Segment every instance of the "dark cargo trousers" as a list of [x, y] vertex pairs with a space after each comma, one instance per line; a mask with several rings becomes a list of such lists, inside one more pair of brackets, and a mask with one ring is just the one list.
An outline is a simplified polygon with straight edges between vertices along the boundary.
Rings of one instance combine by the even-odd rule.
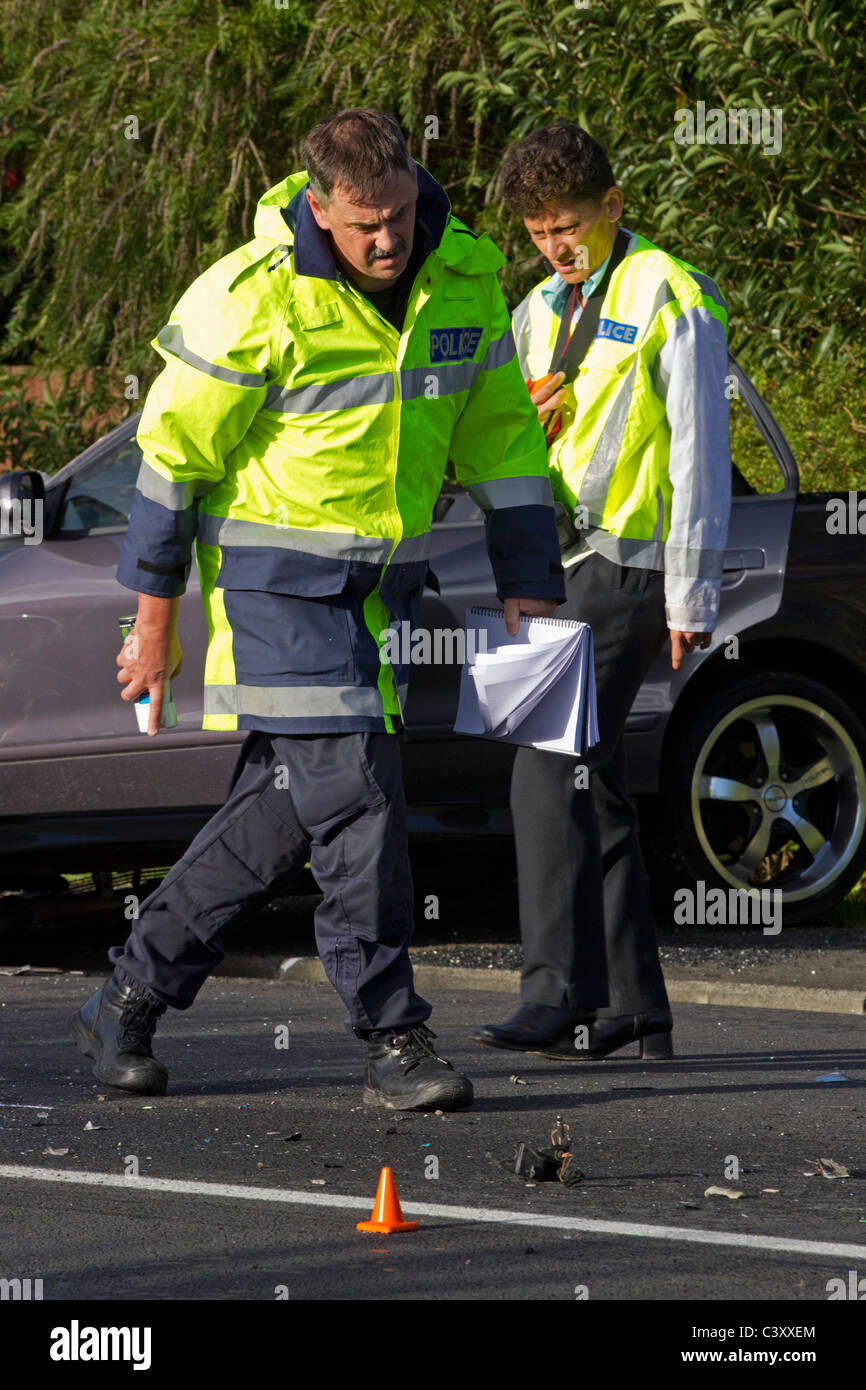
[[328, 977], [348, 1009], [348, 1024], [362, 1032], [382, 1029], [404, 1032], [430, 1017], [431, 1008], [414, 990], [408, 947], [412, 931], [413, 900], [399, 745], [395, 735], [356, 733], [327, 736], [283, 736], [254, 730], [243, 743], [225, 804], [202, 830], [156, 890], [142, 903], [127, 943], [108, 952], [120, 979], [143, 989], [158, 1001], [181, 1010], [190, 1006], [209, 973], [223, 959], [226, 937], [287, 888], [307, 861], [325, 897], [315, 914], [317, 947]]
[[[650, 894], [638, 838], [636, 810], [627, 792], [623, 732], [631, 703], [667, 635], [664, 607], [664, 574], [620, 566], [595, 553], [566, 572], [567, 599], [556, 615], [588, 622], [593, 630], [600, 742], [579, 759], [523, 747], [517, 750], [512, 777], [511, 800], [517, 855], [521, 932], [524, 954], [521, 991], [522, 1002], [596, 1009], [601, 1018], [668, 1008], [667, 996], [658, 956]], [[578, 786], [585, 778], [576, 769], [588, 768], [588, 787]]]

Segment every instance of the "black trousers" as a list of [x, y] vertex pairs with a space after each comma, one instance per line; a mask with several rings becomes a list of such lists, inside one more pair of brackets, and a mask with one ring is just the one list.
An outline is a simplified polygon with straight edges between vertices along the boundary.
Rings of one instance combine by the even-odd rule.
[[[526, 748], [517, 749], [510, 793], [519, 877], [520, 923], [524, 954], [521, 993], [524, 1002], [598, 1009], [600, 1017], [642, 1012], [669, 1006], [658, 956], [648, 883], [638, 839], [636, 810], [626, 791], [623, 731], [631, 703], [667, 635], [664, 607], [664, 576], [658, 572], [618, 566], [596, 553], [566, 572], [567, 599], [556, 615], [586, 621], [593, 628], [600, 742], [580, 759]], [[579, 787], [581, 764], [588, 769], [588, 787]]]
[[189, 1007], [210, 972], [223, 958], [226, 937], [287, 887], [307, 862], [325, 896], [315, 915], [316, 945], [329, 979], [347, 1007], [349, 1025], [362, 1030], [386, 1029], [403, 1032], [430, 1017], [431, 1007], [414, 990], [408, 947], [413, 927], [413, 898], [400, 753], [396, 736], [368, 732], [328, 736], [282, 736], [254, 730], [243, 742], [225, 803], [141, 907], [125, 946], [112, 948], [108, 955], [121, 979], [138, 986], [158, 1001], [180, 1009]]

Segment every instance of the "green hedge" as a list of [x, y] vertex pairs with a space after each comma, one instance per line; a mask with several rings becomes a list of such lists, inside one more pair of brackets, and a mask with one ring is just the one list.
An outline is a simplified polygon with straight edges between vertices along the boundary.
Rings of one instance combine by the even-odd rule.
[[[160, 365], [148, 342], [194, 275], [249, 235], [260, 191], [296, 166], [303, 133], [327, 112], [352, 103], [379, 106], [398, 115], [415, 153], [449, 189], [457, 212], [476, 228], [487, 229], [513, 257], [503, 280], [512, 303], [543, 271], [521, 228], [505, 215], [494, 190], [502, 152], [514, 138], [560, 114], [578, 120], [605, 143], [626, 196], [625, 222], [718, 278], [730, 303], [732, 348], [769, 399], [794, 447], [807, 489], [866, 487], [862, 342], [866, 341], [866, 149], [862, 137], [866, 66], [861, 7], [834, 0], [668, 0], [652, 5], [604, 0], [559, 6], [549, 0], [454, 0], [447, 6], [420, 6], [413, 0], [233, 0], [31, 0], [26, 7], [5, 6], [0, 17], [0, 153], [5, 168], [24, 172], [20, 187], [0, 189], [0, 294], [8, 313], [0, 358], [70, 375], [59, 429], [56, 406], [42, 414], [50, 436], [44, 448], [24, 429], [20, 457], [53, 468], [89, 404], [84, 371], [101, 368], [109, 414], [126, 415], [125, 383], [134, 375], [143, 395]], [[768, 143], [679, 144], [680, 110], [696, 112], [701, 101], [707, 110], [766, 109]], [[771, 154], [770, 128], [778, 110], [782, 144]]]

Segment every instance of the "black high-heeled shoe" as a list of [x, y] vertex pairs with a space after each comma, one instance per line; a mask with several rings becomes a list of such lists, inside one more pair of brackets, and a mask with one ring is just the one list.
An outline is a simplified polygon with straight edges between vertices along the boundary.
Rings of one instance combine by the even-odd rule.
[[593, 1061], [602, 1059], [635, 1041], [640, 1042], [640, 1059], [645, 1061], [662, 1060], [673, 1057], [672, 1031], [673, 1023], [670, 1010], [664, 1009], [633, 1015], [618, 1016], [599, 1019], [589, 1027], [586, 1047], [577, 1046], [581, 1039], [577, 1035], [563, 1038], [549, 1047], [533, 1049], [533, 1054], [562, 1060], [579, 1061]]
[[503, 1024], [482, 1026], [471, 1036], [474, 1041], [490, 1046], [511, 1050], [530, 1052], [557, 1046], [561, 1038], [567, 1047], [578, 1025], [589, 1027], [596, 1018], [595, 1010], [573, 1009], [566, 1006], [555, 1007], [523, 1002], [512, 1017]]

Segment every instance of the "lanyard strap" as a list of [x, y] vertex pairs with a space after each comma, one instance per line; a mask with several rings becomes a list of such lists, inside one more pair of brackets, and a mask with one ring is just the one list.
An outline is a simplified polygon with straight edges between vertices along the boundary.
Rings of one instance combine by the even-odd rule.
[[577, 289], [575, 285], [571, 303], [571, 312], [562, 316], [549, 372], [565, 371], [565, 382], [573, 381], [597, 331], [603, 301], [609, 287], [613, 273], [624, 257], [629, 246], [629, 236], [624, 230], [618, 229], [605, 273], [589, 297], [573, 332], [571, 328]]

